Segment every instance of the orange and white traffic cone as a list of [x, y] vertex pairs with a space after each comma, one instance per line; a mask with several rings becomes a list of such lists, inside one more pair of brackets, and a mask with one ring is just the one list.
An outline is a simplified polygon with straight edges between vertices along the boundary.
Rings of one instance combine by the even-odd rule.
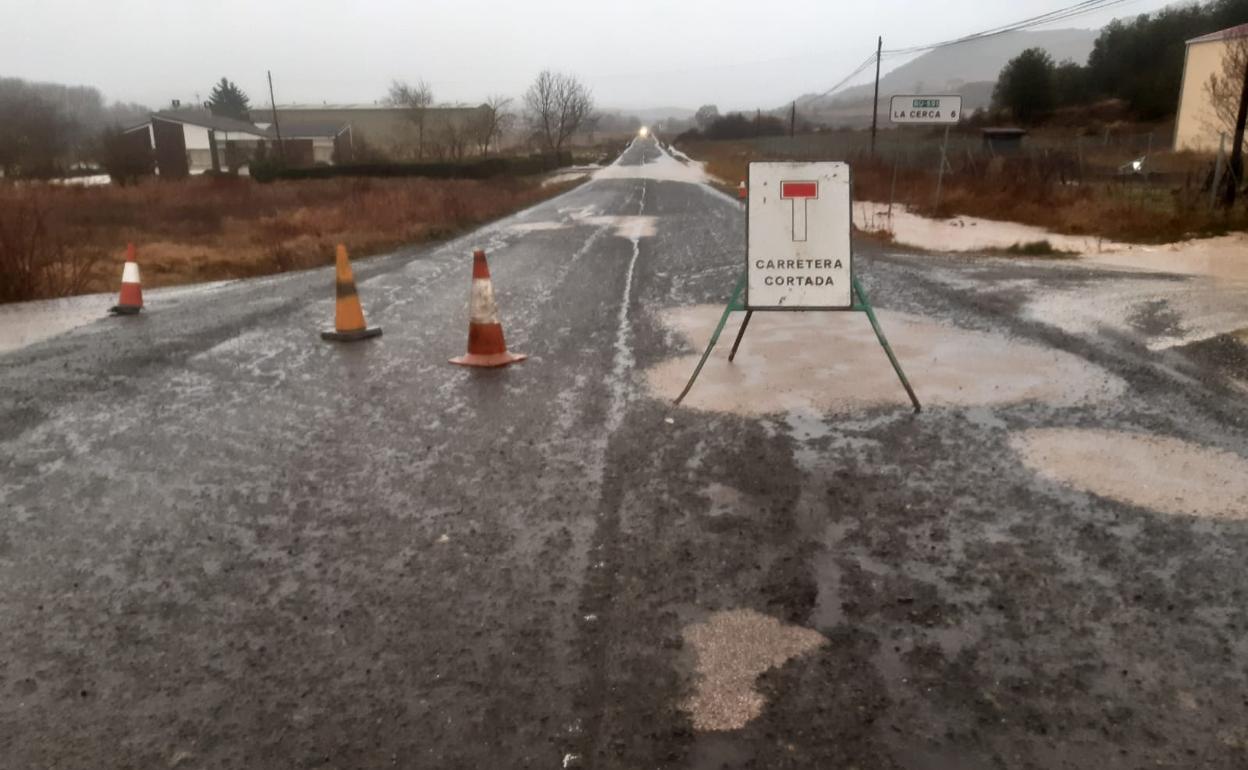
[[477, 248], [474, 252], [473, 275], [470, 306], [470, 318], [467, 354], [450, 360], [454, 364], [479, 367], [499, 367], [525, 360], [527, 355], [510, 353], [506, 348], [502, 326], [498, 317], [486, 255], [483, 250]]
[[137, 261], [137, 252], [134, 244], [130, 243], [127, 247], [126, 259], [122, 274], [122, 282], [118, 304], [112, 307], [109, 312], [115, 315], [129, 315], [138, 314], [143, 308], [140, 273]]
[[382, 335], [382, 328], [375, 327], [369, 328], [366, 324], [345, 245], [339, 244], [336, 249], [336, 282], [335, 331], [322, 331], [321, 336], [324, 340], [347, 342], [356, 341]]
[[747, 189], [745, 181], [740, 181], [738, 188], [738, 198], [744, 201], [747, 197]]

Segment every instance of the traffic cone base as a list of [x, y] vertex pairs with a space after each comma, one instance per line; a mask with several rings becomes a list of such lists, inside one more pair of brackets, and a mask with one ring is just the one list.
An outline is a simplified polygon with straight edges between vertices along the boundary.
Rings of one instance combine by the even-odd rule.
[[117, 305], [109, 308], [109, 313], [113, 315], [136, 315], [140, 313], [143, 307], [139, 306]]
[[450, 363], [463, 366], [489, 368], [501, 367], [526, 360], [529, 357], [525, 354], [516, 354], [508, 352], [493, 354], [470, 354], [450, 359]]
[[321, 337], [323, 340], [344, 342], [351, 342], [381, 336], [382, 334], [382, 329], [378, 327], [372, 327], [361, 330], [344, 332], [334, 331], [321, 331]]
[[345, 245], [339, 244], [336, 250], [336, 274], [335, 329], [321, 332], [321, 338], [328, 341], [353, 342], [380, 336], [382, 331], [379, 327], [367, 327], [364, 317]]

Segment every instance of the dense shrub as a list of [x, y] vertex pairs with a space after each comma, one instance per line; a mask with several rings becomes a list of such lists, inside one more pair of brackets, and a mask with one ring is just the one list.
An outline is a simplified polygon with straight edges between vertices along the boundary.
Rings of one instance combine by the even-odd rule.
[[297, 168], [286, 168], [275, 162], [253, 163], [250, 172], [257, 181], [324, 179], [351, 177], [385, 178], [416, 177], [439, 179], [480, 179], [527, 176], [542, 173], [571, 162], [570, 154], [562, 152], [557, 159], [551, 156], [497, 157], [457, 162], [425, 162], [411, 163], [389, 162], [356, 163], [340, 165]]

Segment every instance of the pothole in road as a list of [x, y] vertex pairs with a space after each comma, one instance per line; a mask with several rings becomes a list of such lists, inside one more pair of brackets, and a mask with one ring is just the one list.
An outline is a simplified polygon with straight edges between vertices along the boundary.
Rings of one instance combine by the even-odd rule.
[[767, 670], [781, 665], [793, 658], [816, 649], [826, 643], [826, 638], [813, 630], [782, 623], [776, 619], [751, 610], [733, 610], [715, 613], [704, 622], [692, 624], [683, 630], [684, 640], [695, 650], [697, 679], [695, 692], [682, 705], [690, 715], [695, 729], [703, 731], [723, 731], [739, 729], [760, 714], [766, 701], [754, 687], [755, 678]]
[[[733, 313], [716, 348], [685, 402], [688, 407], [754, 416], [814, 407], [822, 412], [846, 412], [888, 404], [908, 406], [907, 397], [864, 316], [856, 313], [755, 313], [734, 364], [726, 356], [745, 313]], [[1065, 407], [1119, 396], [1126, 388], [1121, 379], [1073, 355], [999, 335], [937, 324], [916, 315], [881, 311], [880, 323], [911, 382], [925, 406], [979, 406], [1035, 400]], [[723, 308], [705, 305], [672, 310], [663, 314], [663, 322], [683, 335], [698, 351], [705, 346]], [[674, 399], [684, 387], [700, 356], [691, 354], [664, 362], [646, 371], [648, 385], [660, 397]]]
[[1028, 466], [1047, 479], [1107, 498], [1164, 512], [1231, 520], [1248, 520], [1248, 458], [1174, 438], [1115, 431], [1076, 429], [1035, 429], [1018, 434], [1009, 441]]

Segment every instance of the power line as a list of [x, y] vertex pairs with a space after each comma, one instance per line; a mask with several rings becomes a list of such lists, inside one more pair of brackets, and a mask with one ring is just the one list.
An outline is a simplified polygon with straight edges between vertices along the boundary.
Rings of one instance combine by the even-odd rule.
[[964, 43], [1065, 20], [1137, 0], [1086, 0], [1074, 5], [998, 27], [974, 33], [961, 37], [933, 44], [900, 49], [888, 49], [883, 52], [889, 55], [903, 55], [922, 52]]
[[957, 38], [926, 45], [897, 49], [887, 49], [880, 52], [873, 52], [849, 74], [836, 84], [815, 98], [823, 98], [845, 88], [850, 82], [873, 64], [878, 56], [891, 59], [962, 44], [1073, 18], [1139, 0], [1085, 0], [1078, 3], [1035, 16], [1030, 17], [1008, 24], [973, 33]]

